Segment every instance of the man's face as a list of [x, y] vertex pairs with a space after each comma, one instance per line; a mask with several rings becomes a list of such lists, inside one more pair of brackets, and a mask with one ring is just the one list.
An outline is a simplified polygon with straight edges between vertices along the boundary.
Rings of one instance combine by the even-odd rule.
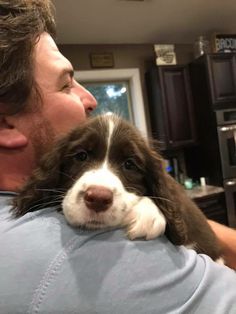
[[[40, 38], [35, 47], [34, 54], [34, 69], [35, 79], [41, 93], [42, 99], [42, 104], [36, 112], [20, 114], [17, 121], [19, 127], [29, 140], [29, 144], [27, 148], [28, 154], [24, 159], [30, 163], [33, 169], [37, 163], [42, 154], [49, 148], [54, 141], [77, 125], [86, 118], [87, 114], [95, 108], [97, 103], [94, 97], [85, 89], [74, 80], [73, 75], [73, 68], [71, 64], [59, 51], [55, 43], [49, 34], [43, 33]], [[32, 107], [36, 106], [33, 98], [30, 103]]]
[[52, 38], [46, 33], [41, 35], [40, 39], [35, 48], [35, 76], [36, 82], [40, 88], [42, 93], [43, 104], [41, 112], [42, 116], [47, 120], [56, 136], [66, 133], [72, 128], [85, 119], [87, 114], [96, 107], [96, 100], [90, 93], [75, 81], [73, 77], [73, 68], [70, 62], [61, 54]]

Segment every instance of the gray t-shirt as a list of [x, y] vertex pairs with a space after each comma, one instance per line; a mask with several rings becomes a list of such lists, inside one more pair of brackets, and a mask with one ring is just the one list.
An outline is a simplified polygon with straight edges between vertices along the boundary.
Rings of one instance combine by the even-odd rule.
[[41, 313], [118, 314], [159, 314], [178, 313], [221, 314], [236, 313], [236, 274], [228, 268], [214, 263], [206, 256], [197, 254], [193, 251], [180, 247], [173, 246], [164, 236], [152, 241], [131, 241], [126, 238], [123, 230], [106, 230], [91, 232], [70, 227], [66, 222], [62, 214], [51, 208], [28, 214], [17, 220], [9, 219], [9, 207], [8, 202], [12, 196], [2, 194], [0, 198], [0, 314], [35, 313]]

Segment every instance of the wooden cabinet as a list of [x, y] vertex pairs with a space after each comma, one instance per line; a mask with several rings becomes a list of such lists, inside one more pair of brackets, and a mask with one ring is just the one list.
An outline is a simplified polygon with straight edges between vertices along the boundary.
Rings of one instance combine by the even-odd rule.
[[236, 102], [236, 62], [235, 55], [230, 53], [225, 53], [223, 54], [210, 54], [206, 56], [206, 67], [208, 74], [209, 79], [211, 96], [211, 100], [214, 105], [225, 103], [231, 103]]
[[175, 66], [165, 66], [155, 67], [146, 73], [146, 80], [149, 104], [149, 110], [151, 122], [152, 135], [161, 142], [161, 147], [164, 149], [169, 149], [183, 147], [195, 143], [196, 137], [194, 115], [192, 98], [188, 66], [177, 65]]
[[195, 199], [194, 200], [194, 201], [203, 212], [206, 216], [207, 218], [218, 222], [225, 225], [228, 225], [227, 212], [225, 202], [225, 197], [224, 192], [221, 193], [207, 196]]
[[231, 53], [216, 53], [214, 54], [210, 54], [204, 55], [194, 61], [190, 64], [190, 71], [192, 86], [194, 93], [194, 100], [197, 106], [203, 106], [202, 102], [207, 106], [214, 110], [225, 109], [235, 107], [236, 99], [236, 55]]

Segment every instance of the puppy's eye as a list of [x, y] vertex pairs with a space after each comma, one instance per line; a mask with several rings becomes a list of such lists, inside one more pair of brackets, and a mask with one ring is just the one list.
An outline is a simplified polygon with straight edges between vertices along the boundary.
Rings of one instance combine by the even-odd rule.
[[126, 170], [130, 170], [137, 171], [138, 169], [138, 168], [134, 160], [130, 158], [126, 160], [125, 160], [123, 164], [124, 169]]
[[88, 154], [86, 150], [81, 149], [75, 154], [74, 158], [79, 161], [86, 161], [88, 158]]

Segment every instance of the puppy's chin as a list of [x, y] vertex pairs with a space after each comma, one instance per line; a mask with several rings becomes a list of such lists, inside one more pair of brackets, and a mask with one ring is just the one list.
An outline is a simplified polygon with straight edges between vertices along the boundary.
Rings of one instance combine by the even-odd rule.
[[94, 211], [89, 210], [86, 206], [68, 206], [64, 203], [63, 209], [63, 213], [66, 219], [69, 224], [75, 227], [83, 227], [87, 229], [99, 229], [112, 227], [116, 227], [122, 224], [123, 218], [124, 218], [122, 212], [117, 212], [114, 207], [108, 208], [106, 211], [97, 213]]
[[66, 218], [67, 222], [72, 226], [76, 227], [80, 227], [85, 228], [90, 230], [94, 230], [108, 228], [116, 227], [122, 225], [121, 220], [115, 219], [112, 220], [107, 217], [99, 218], [87, 218], [87, 220], [84, 216], [82, 220], [81, 217], [72, 217], [69, 218], [67, 214]]

